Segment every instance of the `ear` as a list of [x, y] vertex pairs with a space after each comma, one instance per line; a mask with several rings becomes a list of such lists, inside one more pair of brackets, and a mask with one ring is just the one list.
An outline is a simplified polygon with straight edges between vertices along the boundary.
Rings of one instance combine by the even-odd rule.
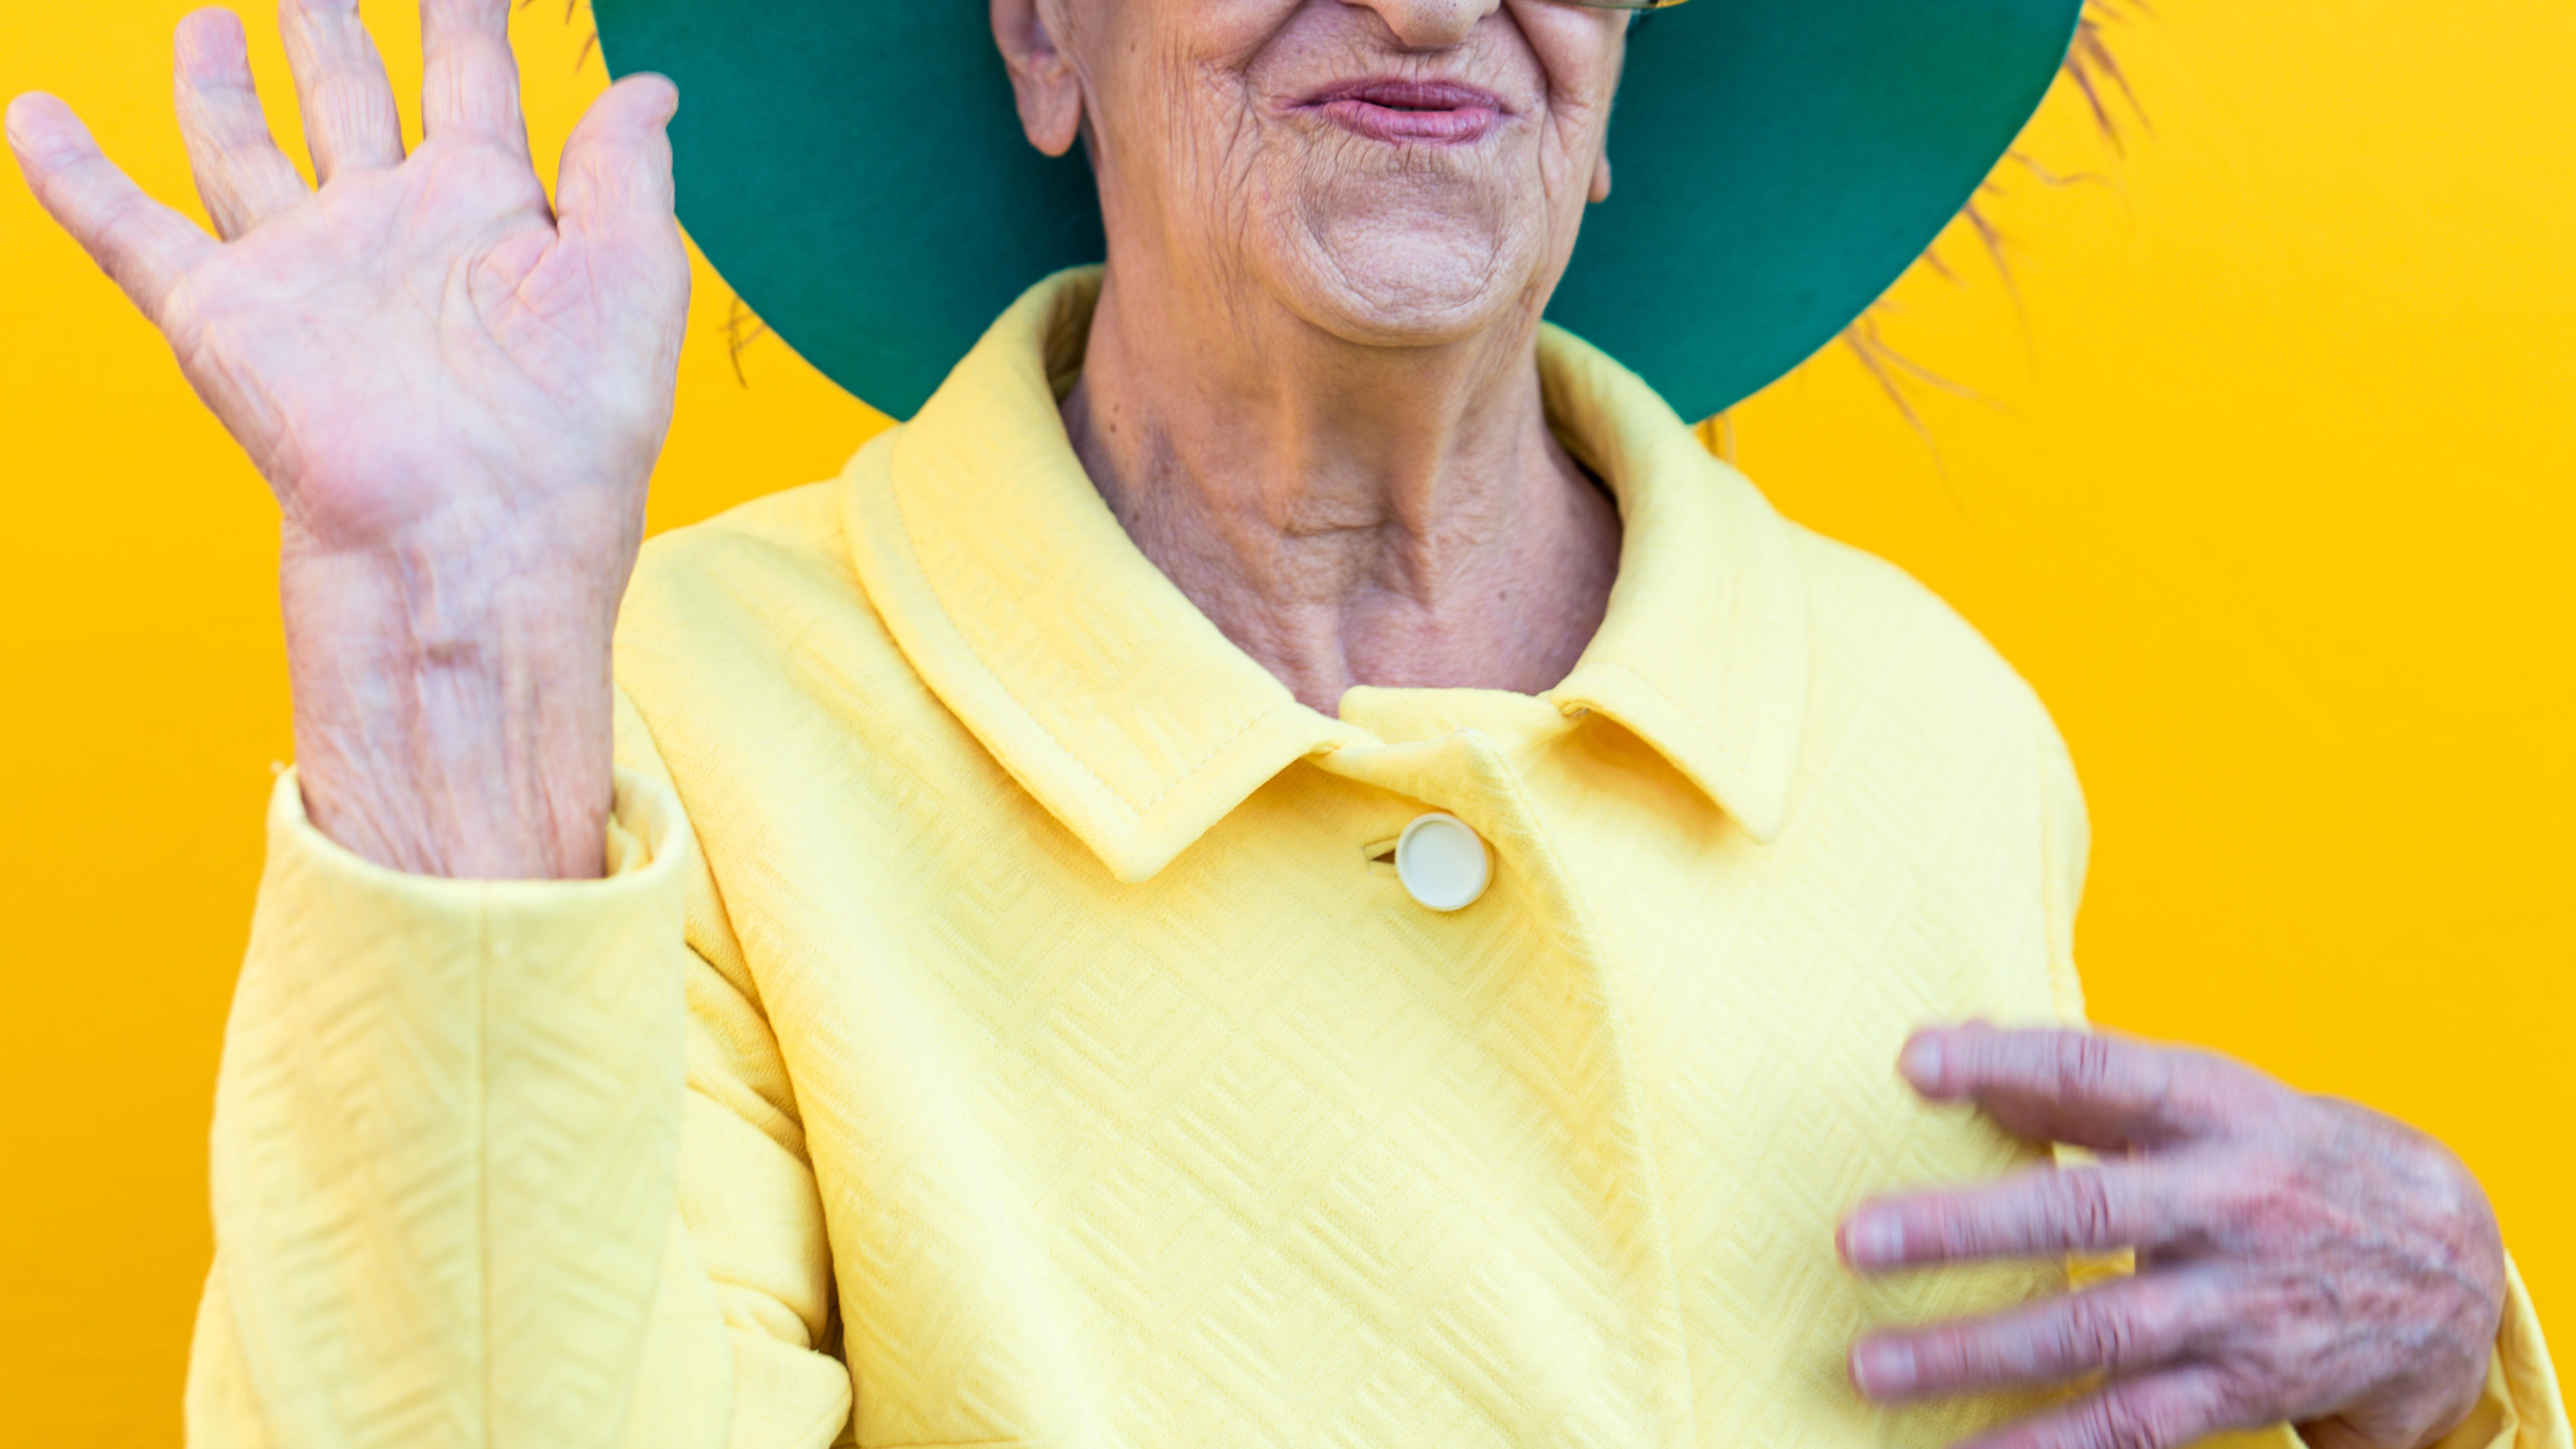
[[1019, 115], [1031, 144], [1049, 156], [1065, 155], [1078, 140], [1082, 113], [1081, 89], [1069, 56], [1058, 45], [1042, 0], [991, 0], [990, 15], [994, 36], [1012, 83]]
[[1596, 159], [1596, 165], [1590, 182], [1589, 201], [1596, 204], [1607, 201], [1612, 189], [1612, 170], [1606, 147]]

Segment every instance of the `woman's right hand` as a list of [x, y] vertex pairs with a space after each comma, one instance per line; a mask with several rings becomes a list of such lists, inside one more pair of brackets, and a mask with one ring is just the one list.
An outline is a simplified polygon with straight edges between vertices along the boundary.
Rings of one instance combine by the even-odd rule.
[[272, 140], [251, 81], [240, 21], [221, 9], [192, 14], [178, 29], [178, 111], [197, 181], [221, 241], [134, 187], [59, 100], [31, 93], [8, 108], [7, 137], [40, 201], [164, 333], [194, 387], [257, 464], [283, 509], [282, 584], [302, 791], [316, 826], [359, 853], [400, 870], [472, 877], [580, 877], [599, 873], [611, 790], [611, 629], [641, 536], [644, 491], [670, 416], [690, 275], [674, 212], [666, 126], [678, 99], [667, 79], [640, 75], [616, 84], [591, 107], [565, 148], [555, 208], [530, 164], [507, 28], [511, 0], [424, 0], [424, 143], [406, 158], [393, 95], [354, 0], [282, 0], [281, 16], [321, 188], [313, 190]]

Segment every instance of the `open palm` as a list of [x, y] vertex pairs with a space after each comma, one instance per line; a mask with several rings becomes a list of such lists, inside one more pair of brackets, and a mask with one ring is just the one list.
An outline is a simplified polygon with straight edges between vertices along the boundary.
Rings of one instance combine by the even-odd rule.
[[273, 141], [251, 82], [240, 21], [220, 9], [193, 14], [179, 29], [178, 109], [201, 192], [221, 241], [142, 193], [106, 159], [67, 107], [47, 96], [22, 97], [9, 111], [9, 137], [40, 200], [165, 334], [188, 378], [267, 477], [284, 511], [289, 555], [477, 548], [562, 575], [563, 589], [613, 605], [640, 535], [643, 486], [668, 424], [689, 269], [673, 216], [666, 124], [677, 98], [667, 80], [638, 76], [597, 101], [566, 147], [556, 210], [529, 163], [504, 0], [425, 0], [424, 143], [407, 158], [384, 68], [351, 0], [285, 0], [281, 13], [321, 186], [311, 189]]
[[645, 485], [669, 424], [690, 274], [675, 218], [667, 125], [678, 97], [665, 78], [629, 77], [596, 101], [568, 141], [552, 206], [530, 162], [508, 32], [510, 0], [423, 0], [423, 144], [408, 156], [382, 61], [350, 0], [281, 0], [281, 19], [319, 183], [310, 187], [273, 140], [251, 81], [242, 24], [226, 10], [198, 11], [178, 27], [179, 121], [217, 237], [142, 192], [108, 160], [67, 106], [47, 95], [23, 95], [8, 108], [7, 137], [40, 201], [165, 334], [189, 380], [266, 476], [282, 508], [281, 588], [302, 800], [317, 828], [377, 863], [412, 872], [486, 878], [598, 875], [613, 779], [611, 632], [641, 538]]

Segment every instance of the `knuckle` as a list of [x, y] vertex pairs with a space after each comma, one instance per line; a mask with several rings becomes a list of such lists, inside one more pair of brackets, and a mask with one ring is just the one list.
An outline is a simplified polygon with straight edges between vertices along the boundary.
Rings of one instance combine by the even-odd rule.
[[1986, 1251], [1997, 1241], [2000, 1223], [1995, 1205], [1980, 1195], [1955, 1200], [1911, 1225], [1936, 1247], [1944, 1259], [1968, 1258]]
[[2233, 1163], [2231, 1170], [2219, 1179], [2216, 1203], [2218, 1226], [2240, 1233], [2276, 1224], [2287, 1205], [2287, 1185], [2269, 1158], [2259, 1156]]
[[2059, 1090], [2063, 1095], [2098, 1096], [2114, 1083], [2117, 1071], [2115, 1046], [2110, 1039], [2091, 1033], [2066, 1032], [2057, 1037], [2055, 1071]]
[[2085, 1441], [2086, 1449], [2168, 1449], [2182, 1442], [2187, 1431], [2170, 1399], [2114, 1390], [2097, 1397], [2088, 1416], [2090, 1435]]
[[2056, 1325], [2056, 1338], [2052, 1346], [2058, 1357], [2058, 1366], [2070, 1369], [2101, 1369], [2118, 1372], [2135, 1362], [2140, 1339], [2133, 1318], [2109, 1305], [2100, 1294], [2079, 1294], [2068, 1301], [2067, 1309]]
[[2094, 1400], [2080, 1412], [2078, 1442], [2085, 1449], [2143, 1449], [2146, 1441], [2139, 1437], [2136, 1415], [2123, 1398], [2106, 1394]]
[[2118, 1215], [2110, 1186], [2102, 1170], [2092, 1167], [2079, 1167], [2060, 1170], [2055, 1177], [2054, 1214], [2078, 1246], [2105, 1247], [2117, 1245]]
[[2249, 1332], [2249, 1360], [2270, 1377], [2280, 1377], [2283, 1359], [2294, 1355], [2293, 1336], [2305, 1336], [2326, 1323], [2338, 1323], [2348, 1317], [2343, 1293], [2332, 1274], [2289, 1274], [2253, 1288], [2239, 1297], [2239, 1318]]
[[2254, 1241], [2278, 1240], [2295, 1235], [2316, 1216], [2318, 1204], [2304, 1175], [2277, 1154], [2253, 1154], [2240, 1159], [2226, 1178], [2220, 1195], [2219, 1226], [2226, 1237]]
[[2228, 1424], [2249, 1424], [2277, 1418], [2280, 1401], [2285, 1398], [2284, 1387], [2297, 1381], [2293, 1366], [2268, 1360], [2229, 1367], [2216, 1375], [2211, 1390], [2212, 1408], [2217, 1422]]

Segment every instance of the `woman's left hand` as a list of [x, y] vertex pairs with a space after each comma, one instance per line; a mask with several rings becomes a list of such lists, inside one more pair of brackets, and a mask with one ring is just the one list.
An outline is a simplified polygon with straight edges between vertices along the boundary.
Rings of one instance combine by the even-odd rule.
[[2291, 1421], [2315, 1449], [2423, 1449], [2458, 1425], [2480, 1397], [2502, 1310], [2506, 1269], [2495, 1219], [2479, 1183], [2447, 1148], [2402, 1124], [2348, 1102], [2300, 1094], [2245, 1066], [2213, 1055], [2070, 1031], [2009, 1031], [1976, 1025], [1917, 1033], [1900, 1058], [1903, 1073], [1928, 1099], [1972, 1103], [2016, 1135], [2101, 1151], [2099, 1165], [2044, 1168], [1992, 1185], [1871, 1201], [1847, 1216], [1838, 1237], [1845, 1261], [1864, 1272], [1986, 1259], [2136, 1250], [2137, 1274], [1979, 1319], [1863, 1338], [1850, 1356], [1852, 1379], [1869, 1398], [1890, 1400], [2059, 1383], [2101, 1373], [2098, 1389], [1976, 1441], [1980, 1449], [2170, 1449], [2225, 1430]]

